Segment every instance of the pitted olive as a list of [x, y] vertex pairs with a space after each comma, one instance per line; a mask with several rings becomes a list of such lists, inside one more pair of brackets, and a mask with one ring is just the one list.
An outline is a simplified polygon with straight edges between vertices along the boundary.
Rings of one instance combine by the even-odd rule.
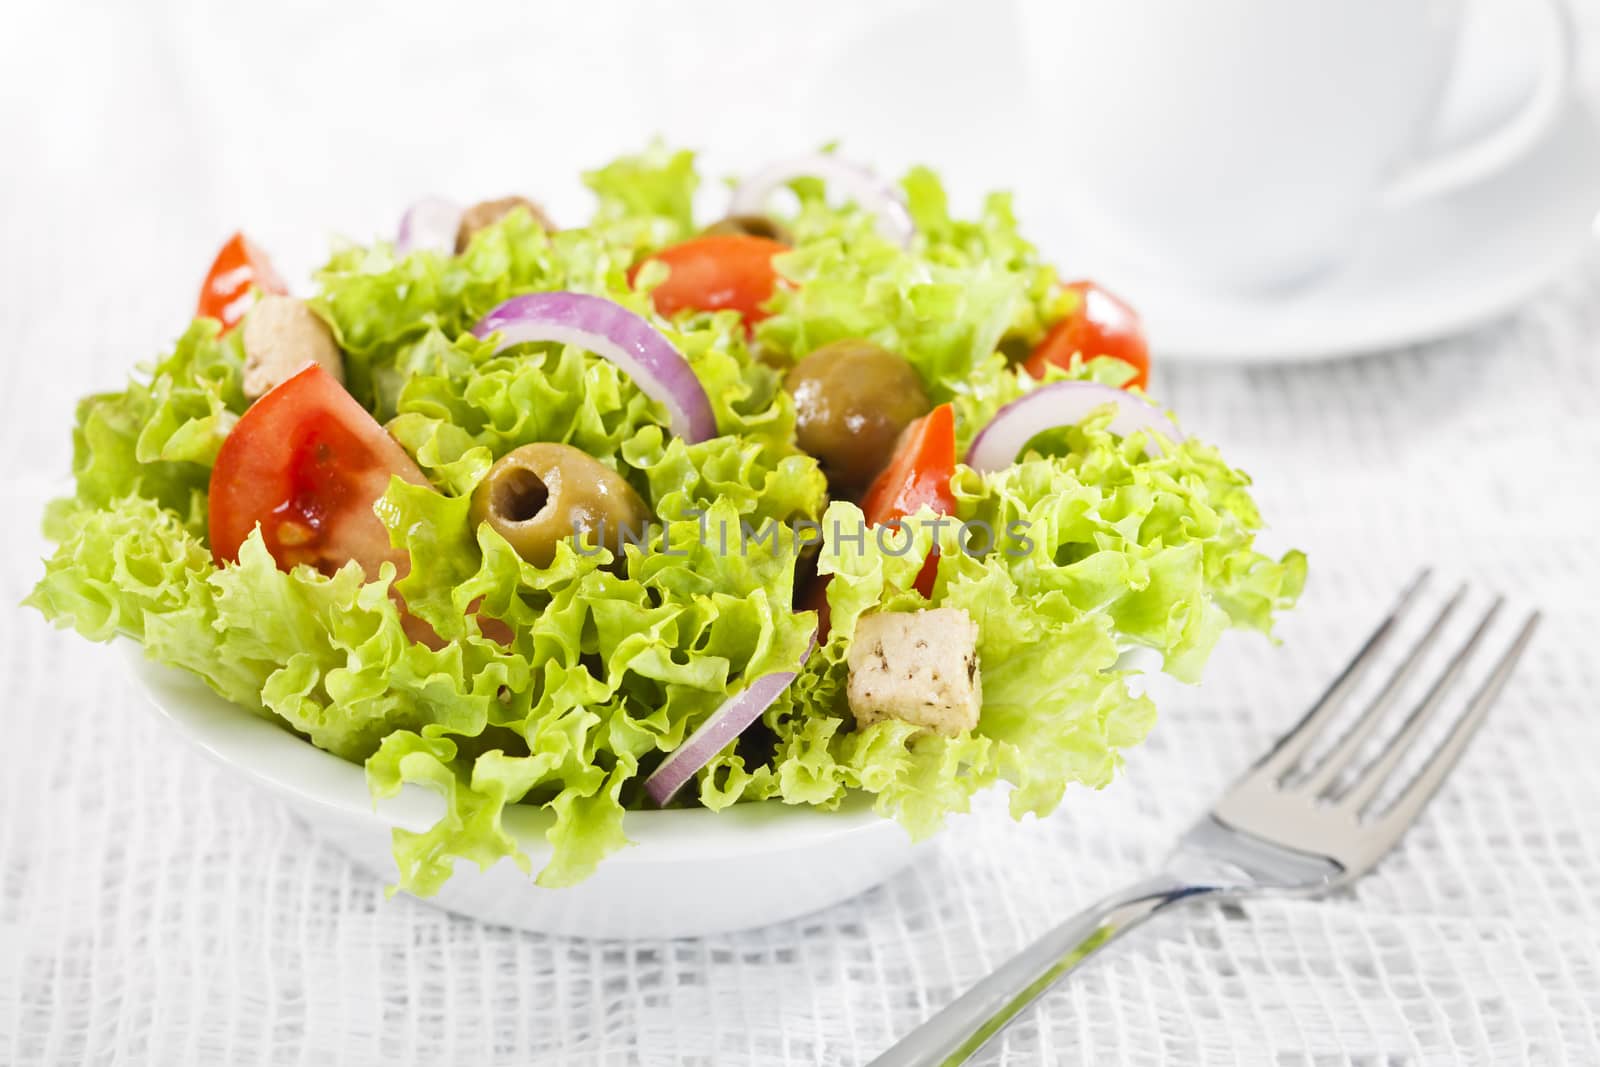
[[496, 462], [473, 493], [470, 516], [474, 524], [488, 522], [526, 561], [540, 567], [550, 565], [559, 542], [578, 536], [584, 544], [600, 543], [616, 553], [625, 529], [635, 535], [642, 534], [650, 513], [641, 498], [620, 475], [573, 446], [556, 443], [534, 443], [517, 448]]
[[801, 359], [787, 374], [784, 386], [794, 399], [797, 412], [797, 436], [800, 447], [818, 459], [827, 475], [842, 488], [863, 488], [890, 461], [898, 436], [909, 423], [930, 411], [930, 403], [918, 374], [905, 359], [867, 340], [841, 340], [822, 346]]

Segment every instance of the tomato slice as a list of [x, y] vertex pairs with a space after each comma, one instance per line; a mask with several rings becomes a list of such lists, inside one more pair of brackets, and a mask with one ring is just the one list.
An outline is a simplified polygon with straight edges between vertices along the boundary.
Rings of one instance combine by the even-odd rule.
[[1148, 345], [1139, 316], [1130, 305], [1091, 280], [1079, 280], [1065, 286], [1079, 296], [1075, 311], [1051, 329], [1025, 362], [1024, 369], [1035, 378], [1043, 377], [1047, 366], [1053, 364], [1066, 368], [1074, 355], [1081, 355], [1085, 360], [1107, 355], [1130, 364], [1137, 373], [1124, 387], [1148, 388], [1150, 362]]
[[337, 381], [317, 364], [311, 363], [251, 405], [223, 442], [210, 480], [209, 523], [212, 552], [218, 564], [237, 560], [240, 545], [259, 523], [267, 549], [284, 570], [305, 562], [328, 575], [352, 559], [373, 579], [384, 561], [394, 562], [403, 575], [410, 567], [406, 552], [391, 546], [387, 530], [372, 509], [387, 488], [392, 474], [417, 485], [428, 485], [427, 479], [405, 451]]
[[264, 253], [241, 233], [236, 232], [222, 247], [208, 272], [199, 295], [197, 316], [218, 319], [222, 324], [224, 333], [236, 326], [250, 306], [252, 292], [287, 294], [287, 288]]
[[[956, 463], [955, 430], [952, 404], [940, 405], [905, 429], [888, 466], [875, 479], [860, 505], [867, 523], [875, 527], [907, 517], [926, 507], [938, 514], [951, 514], [957, 505], [951, 486]], [[827, 579], [819, 578], [806, 589], [797, 602], [797, 610], [815, 610], [818, 614], [818, 642], [826, 640], [830, 624], [830, 610], [826, 595]], [[913, 585], [925, 597], [931, 598], [937, 574], [937, 548], [928, 556]]]
[[955, 464], [955, 431], [952, 405], [945, 403], [907, 427], [888, 466], [875, 479], [862, 502], [862, 509], [869, 524], [878, 525], [908, 516], [925, 506], [940, 514], [952, 513], [956, 503], [951, 487]]
[[[955, 431], [952, 405], [946, 403], [935, 408], [928, 415], [908, 426], [889, 464], [876, 478], [862, 502], [862, 510], [869, 524], [876, 526], [902, 519], [926, 507], [938, 514], [951, 514], [955, 509], [956, 503], [951, 487], [956, 461]], [[915, 582], [915, 588], [926, 597], [931, 597], [937, 569], [937, 551], [929, 554]]]
[[[748, 328], [769, 315], [761, 307], [771, 298], [779, 278], [772, 264], [773, 257], [789, 250], [787, 245], [767, 238], [744, 234], [707, 234], [662, 250], [644, 260], [665, 263], [671, 273], [651, 294], [657, 311], [668, 318], [683, 310], [706, 311], [732, 309], [739, 312]], [[630, 285], [643, 263], [629, 272]]]

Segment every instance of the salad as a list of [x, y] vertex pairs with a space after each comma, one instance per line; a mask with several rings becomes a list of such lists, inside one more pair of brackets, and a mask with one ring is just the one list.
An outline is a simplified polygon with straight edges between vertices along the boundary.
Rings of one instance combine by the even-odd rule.
[[44, 525], [57, 547], [28, 603], [94, 641], [130, 636], [154, 659], [197, 674], [219, 694], [360, 765], [377, 796], [413, 782], [442, 794], [446, 814], [426, 832], [393, 835], [401, 886], [426, 895], [462, 860], [531, 864], [500, 822], [507, 804], [548, 809], [551, 852], [538, 883], [572, 885], [628, 842], [629, 811], [770, 801], [831, 809], [858, 792], [921, 836], [993, 783], [1008, 782], [1013, 815], [1052, 811], [1071, 782], [1102, 788], [1156, 717], [1118, 660], [1130, 648], [1154, 649], [1171, 675], [1192, 681], [1230, 626], [1265, 631], [1302, 590], [1305, 557], [1260, 554], [1248, 478], [1145, 397], [1149, 358], [1134, 312], [1098, 285], [1063, 282], [1018, 232], [1007, 196], [991, 195], [975, 220], [952, 217], [938, 177], [918, 168], [891, 186], [828, 154], [777, 164], [735, 188], [728, 216], [705, 228], [692, 215], [699, 179], [692, 154], [656, 146], [585, 175], [598, 203], [586, 226], [558, 225], [521, 196], [468, 207], [427, 199], [408, 210], [395, 240], [338, 248], [299, 300], [246, 237], [229, 240], [205, 281], [196, 317], [170, 351], [119, 391], [84, 398], [74, 426], [75, 493], [50, 505]]

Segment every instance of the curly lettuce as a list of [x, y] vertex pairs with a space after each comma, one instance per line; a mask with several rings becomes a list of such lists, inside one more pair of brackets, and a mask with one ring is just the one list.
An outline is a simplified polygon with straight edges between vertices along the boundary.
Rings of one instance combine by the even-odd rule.
[[856, 209], [830, 207], [821, 184], [809, 179], [794, 183], [802, 205], [792, 224], [796, 249], [778, 260], [779, 271], [792, 283], [774, 293], [773, 314], [757, 327], [757, 338], [767, 348], [795, 359], [827, 343], [848, 338], [867, 338], [905, 357], [921, 374], [936, 403], [967, 392], [971, 376], [1009, 341], [1027, 345], [1042, 337], [1046, 323], [1061, 319], [1076, 299], [1056, 283], [1056, 274], [1018, 234], [1008, 195], [990, 195], [978, 220], [964, 223], [950, 218], [942, 186], [930, 171], [918, 167], [904, 181], [907, 202], [919, 234], [908, 249], [885, 235], [872, 215]]
[[[1012, 468], [988, 477], [960, 467], [955, 483], [958, 508], [953, 521], [924, 513], [907, 521], [906, 542], [868, 530], [854, 505], [834, 503], [826, 514], [820, 571], [833, 576], [827, 589], [833, 627], [828, 642], [765, 720], [778, 754], [770, 765], [750, 767], [736, 749], [724, 753], [701, 773], [701, 801], [711, 807], [774, 795], [790, 803], [837, 805], [851, 789], [875, 793], [879, 810], [896, 816], [917, 832], [929, 832], [978, 791], [1002, 780], [1010, 782], [1012, 812], [1046, 814], [1058, 804], [1069, 782], [1104, 787], [1121, 763], [1120, 751], [1142, 740], [1154, 723], [1155, 708], [1130, 690], [1118, 658], [1127, 647], [1145, 646], [1162, 654], [1167, 673], [1194, 682], [1219, 636], [1232, 625], [1270, 633], [1273, 614], [1294, 604], [1304, 586], [1307, 560], [1296, 550], [1274, 560], [1253, 547], [1260, 519], [1247, 493], [1248, 478], [1223, 464], [1213, 448], [1191, 441], [1154, 458], [1145, 456], [1140, 441], [1116, 439], [1104, 429], [1113, 414], [1105, 410], [1071, 430], [1060, 455], [1032, 452]], [[856, 619], [869, 610], [905, 611], [931, 606], [964, 608], [978, 624], [984, 700], [978, 729], [957, 739], [932, 735], [888, 719], [855, 731], [839, 698], [847, 675], [844, 659]], [[931, 602], [909, 588], [934, 546], [940, 558]]]
[[[551, 232], [520, 210], [478, 234], [463, 255], [399, 254], [387, 243], [338, 249], [319, 274], [313, 304], [340, 340], [350, 389], [418, 463], [432, 487], [395, 480], [375, 510], [411, 561], [408, 572], [279, 570], [257, 533], [226, 567], [213, 562], [206, 531], [207, 489], [218, 449], [244, 410], [241, 339], [201, 320], [123, 390], [84, 399], [73, 430], [75, 490], [46, 516], [57, 547], [28, 603], [94, 641], [131, 637], [153, 658], [197, 674], [221, 695], [364, 767], [376, 796], [419, 785], [443, 796], [446, 812], [434, 826], [393, 837], [401, 887], [434, 892], [458, 862], [533, 864], [503, 821], [510, 804], [544, 809], [550, 815], [541, 885], [573, 885], [627, 842], [628, 812], [646, 806], [642, 780], [730, 695], [756, 676], [794, 668], [818, 626], [794, 595], [813, 569], [825, 579], [832, 629], [790, 687], [749, 731], [702, 769], [676, 802], [716, 808], [758, 801], [831, 807], [860, 791], [922, 835], [989, 785], [1008, 782], [1015, 814], [1050, 812], [1073, 782], [1101, 788], [1155, 721], [1151, 701], [1134, 693], [1118, 656], [1132, 645], [1159, 651], [1170, 674], [1193, 681], [1224, 630], [1268, 631], [1305, 582], [1305, 558], [1261, 554], [1248, 478], [1194, 439], [1154, 457], [1108, 433], [1104, 414], [1040, 438], [1011, 469], [987, 476], [959, 469], [954, 517], [916, 516], [899, 531], [869, 530], [855, 504], [831, 499], [818, 463], [799, 450], [781, 368], [828, 341], [865, 336], [905, 356], [936, 399], [954, 402], [961, 446], [1002, 406], [1035, 385], [1010, 366], [1074, 301], [1018, 230], [1007, 198], [991, 196], [975, 220], [953, 218], [937, 177], [919, 168], [903, 180], [918, 237], [902, 248], [855, 206], [831, 204], [820, 182], [796, 181], [795, 247], [776, 262], [785, 279], [752, 337], [733, 312], [655, 317], [648, 294], [660, 271], [629, 272], [650, 251], [694, 234], [694, 157], [658, 146], [586, 174], [598, 204], [590, 225]], [[495, 531], [470, 522], [469, 497], [498, 456], [540, 440], [570, 443], [621, 473], [649, 504], [656, 521], [642, 542], [615, 553], [562, 546], [548, 567], [529, 565]], [[961, 607], [978, 622], [985, 702], [976, 730], [949, 738], [889, 719], [858, 729], [844, 697], [849, 641], [863, 613]], [[496, 351], [469, 331], [483, 314], [512, 295], [555, 288], [597, 293], [650, 317], [691, 364], [712, 403], [719, 436], [691, 445], [666, 434], [666, 412], [613, 365], [580, 349], [544, 343]], [[1049, 374], [1123, 384], [1127, 366], [1093, 358]], [[936, 546], [939, 560], [931, 601], [913, 590], [913, 579]], [[410, 639], [418, 619], [435, 631], [437, 648]]]

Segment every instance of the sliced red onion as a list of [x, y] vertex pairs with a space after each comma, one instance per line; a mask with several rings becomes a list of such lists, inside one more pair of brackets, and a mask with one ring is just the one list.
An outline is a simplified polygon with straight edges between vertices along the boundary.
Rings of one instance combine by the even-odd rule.
[[716, 423], [708, 397], [688, 362], [659, 331], [637, 314], [608, 299], [574, 292], [558, 291], [529, 294], [510, 299], [492, 310], [472, 331], [478, 338], [499, 334], [498, 352], [518, 343], [547, 341], [579, 346], [610, 361], [628, 374], [645, 394], [667, 406], [671, 431], [691, 444], [716, 436]]
[[[644, 784], [646, 792], [658, 806], [665, 806], [694, 775], [754, 722], [787, 688], [797, 676], [798, 670], [766, 674], [726, 701], [647, 778]], [[798, 664], [803, 667], [816, 644], [814, 635]]]
[[772, 192], [794, 179], [804, 177], [821, 178], [844, 193], [859, 206], [876, 214], [886, 235], [903, 245], [909, 244], [915, 227], [899, 188], [860, 166], [829, 154], [817, 154], [780, 161], [772, 164], [744, 181], [734, 191], [730, 205], [729, 215], [765, 215]]
[[[1161, 435], [1174, 444], [1184, 440], [1184, 435], [1159, 408], [1127, 391], [1097, 383], [1070, 381], [1047, 384], [1002, 407], [971, 443], [965, 462], [978, 472], [993, 472], [1010, 466], [1030, 440], [1043, 431], [1076, 424], [1096, 410], [1111, 404], [1118, 409], [1107, 429], [1122, 438], [1141, 430]], [[1152, 455], [1160, 455], [1160, 444], [1150, 435], [1145, 446]]]
[[448, 254], [454, 251], [457, 233], [463, 211], [461, 206], [451, 201], [435, 197], [427, 197], [413, 203], [402, 216], [395, 241], [395, 251], [402, 256], [419, 250], [431, 250]]

